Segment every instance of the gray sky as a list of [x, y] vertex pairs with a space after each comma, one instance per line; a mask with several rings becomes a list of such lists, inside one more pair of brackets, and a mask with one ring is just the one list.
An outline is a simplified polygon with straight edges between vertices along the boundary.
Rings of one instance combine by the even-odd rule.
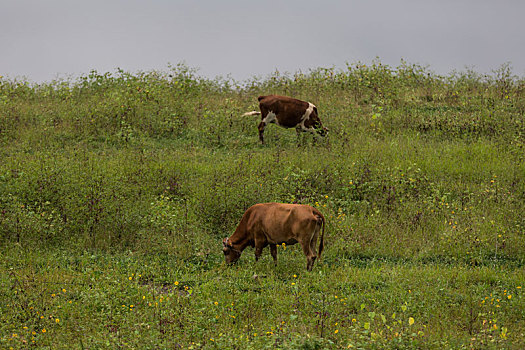
[[168, 69], [168, 63], [175, 64], [183, 61], [190, 67], [198, 68], [198, 74], [212, 78], [230, 74], [235, 80], [244, 80], [254, 76], [265, 77], [276, 70], [283, 72], [307, 72], [309, 68], [324, 67], [342, 68], [358, 61], [369, 63], [377, 56], [385, 64], [397, 67], [402, 59], [429, 67], [433, 71], [443, 74], [469, 67], [481, 73], [489, 72], [507, 62], [511, 63], [515, 74], [525, 77], [525, 0], [352, 0], [346, 1], [324, 0], [319, 1], [309, 0], [254, 1], [248, 0], [45, 0], [0, 0], [0, 74], [10, 78], [25, 77], [32, 81], [39, 82], [72, 75], [87, 74], [91, 70], [114, 72], [117, 67], [131, 72]]

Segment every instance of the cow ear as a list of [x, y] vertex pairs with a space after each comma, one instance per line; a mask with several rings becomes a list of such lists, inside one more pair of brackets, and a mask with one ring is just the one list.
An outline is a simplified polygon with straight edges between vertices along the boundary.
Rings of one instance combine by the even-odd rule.
[[223, 246], [226, 247], [228, 246], [228, 238], [224, 238], [222, 244], [223, 242]]

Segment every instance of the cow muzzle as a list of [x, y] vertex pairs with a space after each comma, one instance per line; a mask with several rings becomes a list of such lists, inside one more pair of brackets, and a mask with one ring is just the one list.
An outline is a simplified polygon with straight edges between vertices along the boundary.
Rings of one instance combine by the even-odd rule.
[[324, 136], [323, 137], [327, 135], [329, 131], [329, 129], [325, 127], [322, 127], [318, 129], [317, 132], [320, 136]]

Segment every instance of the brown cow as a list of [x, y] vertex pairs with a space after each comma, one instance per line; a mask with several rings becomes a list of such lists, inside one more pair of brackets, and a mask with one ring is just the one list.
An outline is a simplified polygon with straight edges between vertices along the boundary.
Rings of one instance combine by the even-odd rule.
[[223, 247], [226, 263], [233, 263], [239, 259], [243, 250], [248, 246], [254, 247], [256, 262], [261, 255], [263, 248], [269, 245], [272, 257], [277, 265], [277, 245], [284, 243], [288, 245], [300, 243], [307, 258], [307, 270], [311, 271], [317, 257], [316, 250], [316, 245], [319, 233], [322, 225], [318, 257], [322, 257], [325, 220], [322, 214], [315, 208], [308, 205], [273, 203], [261, 203], [252, 206], [246, 210], [238, 226], [232, 236], [223, 240]]
[[243, 116], [257, 115], [261, 114], [262, 120], [258, 126], [260, 142], [264, 144], [264, 140], [263, 135], [265, 127], [270, 123], [274, 123], [285, 128], [296, 128], [298, 136], [301, 131], [314, 133], [316, 132], [323, 136], [327, 135], [328, 129], [323, 127], [318, 115], [316, 106], [311, 103], [284, 96], [272, 95], [258, 97], [260, 112], [254, 111], [243, 114]]

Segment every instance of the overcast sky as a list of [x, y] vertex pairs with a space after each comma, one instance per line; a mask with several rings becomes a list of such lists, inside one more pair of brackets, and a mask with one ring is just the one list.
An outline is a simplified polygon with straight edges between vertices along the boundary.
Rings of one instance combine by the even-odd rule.
[[398, 66], [402, 59], [428, 67], [434, 72], [444, 74], [469, 67], [481, 73], [489, 72], [507, 62], [511, 63], [515, 74], [525, 77], [525, 0], [351, 0], [347, 1], [321, 0], [283, 0], [279, 1], [217, 0], [0, 0], [0, 74], [9, 78], [24, 77], [34, 82], [49, 81], [58, 77], [77, 76], [93, 70], [114, 72], [117, 67], [130, 72], [168, 69], [168, 63], [175, 64], [181, 62], [198, 69], [198, 74], [211, 78], [230, 75], [237, 80], [244, 80], [254, 76], [265, 77], [276, 70], [283, 72], [307, 72], [309, 68], [324, 67], [344, 68], [347, 63], [369, 63], [377, 56], [385, 65]]

